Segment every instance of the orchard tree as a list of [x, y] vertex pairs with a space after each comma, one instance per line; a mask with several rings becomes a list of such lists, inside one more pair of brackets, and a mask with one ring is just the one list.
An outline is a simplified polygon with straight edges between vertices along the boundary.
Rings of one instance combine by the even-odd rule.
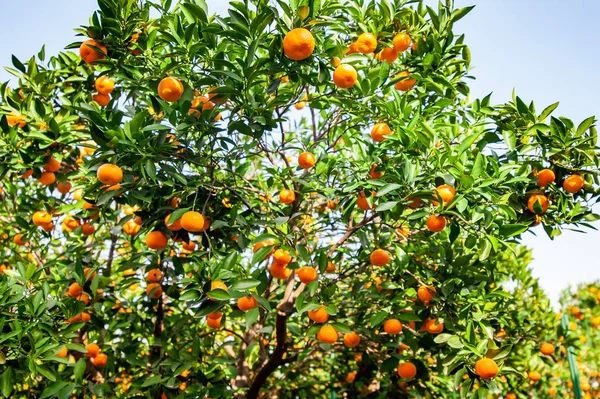
[[418, 1], [301, 0], [232, 2], [227, 16], [210, 16], [204, 0], [151, 1], [101, 0], [88, 25], [76, 29], [83, 39], [47, 60], [43, 49], [26, 63], [14, 58], [9, 70], [18, 80], [18, 86], [0, 85], [0, 228], [1, 392], [5, 397], [292, 398], [334, 397], [411, 398], [474, 397], [525, 395], [532, 371], [547, 373], [565, 354], [548, 355], [549, 345], [559, 347], [560, 325], [544, 294], [527, 268], [531, 254], [518, 242], [529, 230], [556, 238], [564, 228], [584, 228], [599, 217], [590, 210], [599, 199], [597, 134], [593, 116], [577, 124], [564, 117], [552, 116], [558, 102], [540, 111], [515, 95], [510, 103], [493, 106], [489, 97], [473, 100], [468, 93], [470, 50], [454, 27], [473, 7], [454, 9], [450, 0], [433, 9]]

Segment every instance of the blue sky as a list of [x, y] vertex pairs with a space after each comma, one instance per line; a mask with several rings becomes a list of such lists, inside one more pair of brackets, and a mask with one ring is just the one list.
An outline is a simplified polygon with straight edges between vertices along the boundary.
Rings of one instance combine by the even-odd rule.
[[[538, 111], [558, 100], [562, 103], [556, 112], [571, 118], [577, 123], [590, 115], [600, 115], [600, 80], [597, 74], [597, 67], [600, 63], [600, 25], [597, 20], [600, 10], [600, 1], [586, 0], [469, 0], [455, 0], [458, 7], [475, 4], [475, 9], [455, 26], [455, 32], [464, 32], [472, 54], [473, 75], [478, 79], [471, 84], [473, 96], [482, 97], [493, 91], [493, 103], [510, 100], [513, 87], [525, 101], [535, 101]], [[54, 54], [74, 40], [73, 27], [85, 24], [96, 6], [95, 0], [2, 0], [3, 12], [0, 18], [0, 35], [3, 39], [0, 48], [0, 65], [11, 65], [11, 53], [24, 61], [37, 52], [44, 43], [48, 54]], [[600, 267], [595, 246], [600, 243], [600, 232], [585, 234], [567, 232], [551, 242], [539, 226], [533, 230], [538, 236], [528, 234], [524, 242], [533, 248], [534, 260], [532, 268], [555, 304], [561, 290], [571, 284], [600, 279]], [[206, 0], [211, 11], [224, 12], [228, 6], [224, 0]], [[11, 75], [0, 69], [0, 81], [7, 81]], [[35, 10], [23, 18], [11, 18], [22, 14], [23, 10]]]

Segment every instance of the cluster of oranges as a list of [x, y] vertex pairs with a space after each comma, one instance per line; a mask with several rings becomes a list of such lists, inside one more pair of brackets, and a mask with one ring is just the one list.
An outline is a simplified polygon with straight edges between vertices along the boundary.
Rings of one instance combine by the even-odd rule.
[[[550, 204], [549, 198], [544, 193], [534, 193], [528, 198], [527, 207], [529, 211], [536, 215], [540, 215], [546, 212]], [[574, 174], [565, 178], [563, 182], [563, 189], [568, 193], [575, 194], [582, 190], [585, 184], [584, 178], [578, 174]], [[544, 188], [555, 181], [555, 172], [551, 169], [544, 169], [536, 173], [537, 181], [537, 186]]]

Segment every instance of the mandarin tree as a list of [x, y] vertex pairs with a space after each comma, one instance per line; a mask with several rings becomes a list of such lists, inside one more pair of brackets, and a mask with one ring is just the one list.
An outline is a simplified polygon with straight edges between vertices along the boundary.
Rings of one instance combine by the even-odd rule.
[[524, 384], [529, 373], [556, 359], [538, 356], [540, 345], [555, 342], [560, 327], [543, 293], [527, 268], [530, 253], [518, 242], [530, 230], [556, 238], [563, 228], [584, 228], [599, 217], [590, 209], [599, 200], [597, 135], [593, 116], [576, 125], [566, 117], [552, 116], [556, 103], [540, 111], [515, 95], [507, 104], [492, 105], [490, 97], [471, 99], [468, 87], [470, 55], [464, 36], [454, 33], [456, 23], [472, 8], [453, 9], [450, 1], [431, 9], [421, 1], [259, 0], [232, 2], [227, 16], [210, 15], [204, 0], [151, 1], [101, 0], [88, 25], [77, 29], [82, 40], [47, 61], [44, 50], [24, 63], [14, 57], [9, 69], [19, 83], [0, 85], [0, 257], [1, 361], [0, 391], [7, 397], [250, 397], [484, 397], [489, 393], [507, 395]]

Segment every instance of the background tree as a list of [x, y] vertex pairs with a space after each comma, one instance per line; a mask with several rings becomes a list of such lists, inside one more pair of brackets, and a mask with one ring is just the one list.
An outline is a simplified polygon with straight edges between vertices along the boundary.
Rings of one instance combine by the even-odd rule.
[[24, 64], [15, 58], [10, 71], [20, 80], [18, 89], [2, 85], [0, 150], [2, 262], [1, 298], [4, 364], [0, 385], [3, 396], [26, 397], [327, 397], [332, 392], [349, 397], [475, 397], [518, 392], [527, 375], [560, 358], [537, 354], [542, 343], [556, 344], [558, 323], [545, 297], [526, 268], [530, 254], [518, 243], [522, 234], [538, 223], [553, 238], [565, 227], [587, 227], [599, 217], [590, 210], [598, 198], [598, 150], [593, 116], [576, 125], [567, 118], [551, 116], [557, 103], [540, 112], [515, 95], [511, 103], [493, 106], [489, 97], [472, 101], [467, 85], [470, 51], [452, 28], [471, 8], [453, 9], [449, 1], [434, 9], [419, 2], [262, 1], [232, 2], [228, 18], [209, 16], [203, 0], [162, 3], [101, 0], [88, 25], [77, 30], [85, 40], [68, 46], [80, 51], [61, 53], [46, 62], [44, 50]]

